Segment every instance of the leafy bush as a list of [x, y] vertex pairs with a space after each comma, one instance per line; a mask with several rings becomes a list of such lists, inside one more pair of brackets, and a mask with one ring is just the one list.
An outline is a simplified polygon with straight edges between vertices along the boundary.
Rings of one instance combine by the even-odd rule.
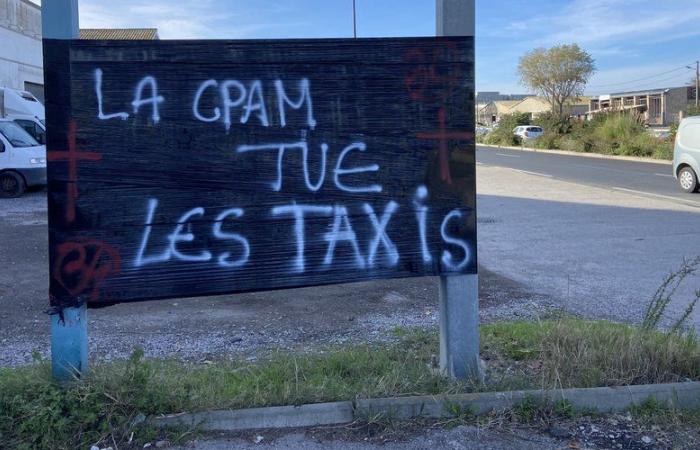
[[551, 131], [545, 128], [544, 134], [538, 138], [533, 141], [529, 142], [529, 145], [542, 149], [561, 149], [561, 141], [564, 136], [555, 131]]
[[665, 139], [654, 137], [645, 127], [642, 119], [638, 114], [613, 112], [596, 115], [588, 122], [568, 121], [557, 123], [550, 118], [544, 117], [540, 123], [545, 129], [545, 134], [534, 143], [535, 147], [542, 148], [561, 149], [571, 151], [590, 152], [615, 155], [652, 157], [662, 159], [670, 159], [672, 155], [673, 142], [674, 136]]
[[498, 127], [494, 128], [484, 139], [484, 143], [494, 145], [499, 145], [510, 146], [519, 145], [519, 142], [513, 134], [513, 129], [519, 126], [528, 125], [530, 124], [530, 115], [523, 113], [518, 113], [516, 114], [503, 116], [500, 121]]
[[557, 114], [550, 112], [541, 114], [534, 119], [533, 118], [532, 124], [542, 127], [546, 132], [550, 132], [562, 135], [570, 133], [573, 127], [573, 123], [570, 118], [562, 118]]

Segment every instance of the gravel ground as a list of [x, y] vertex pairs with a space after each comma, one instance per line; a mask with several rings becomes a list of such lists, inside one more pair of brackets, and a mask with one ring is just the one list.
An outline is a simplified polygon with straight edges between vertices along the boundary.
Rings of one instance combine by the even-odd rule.
[[626, 414], [594, 417], [581, 417], [573, 419], [554, 418], [538, 421], [528, 425], [511, 422], [507, 415], [493, 416], [480, 427], [465, 425], [450, 428], [434, 422], [416, 423], [408, 422], [384, 428], [378, 426], [354, 424], [345, 426], [314, 428], [303, 430], [258, 430], [233, 435], [211, 434], [192, 440], [175, 449], [179, 450], [260, 449], [341, 449], [345, 450], [396, 449], [406, 450], [417, 449], [509, 449], [562, 449], [659, 450], [663, 449], [694, 450], [700, 447], [700, 430], [690, 425], [667, 423], [662, 426], [649, 424]]
[[[147, 357], [174, 358], [197, 361], [244, 357], [252, 360], [274, 350], [295, 351], [312, 351], [316, 348], [340, 343], [381, 342], [392, 338], [394, 327], [437, 327], [438, 283], [437, 278], [413, 278], [225, 296], [168, 300], [119, 305], [89, 311], [89, 344], [91, 357], [95, 362], [126, 358], [136, 346], [143, 348]], [[6, 261], [5, 270], [0, 273], [0, 318], [4, 325], [0, 330], [0, 366], [15, 366], [31, 362], [34, 354], [49, 357], [49, 342], [46, 292], [48, 279], [45, 192], [39, 191], [1, 204], [0, 237], [0, 261]], [[480, 271], [481, 316], [483, 321], [538, 317], [555, 307], [555, 302], [545, 295], [531, 293], [525, 286], [482, 267]]]
[[193, 449], [197, 450], [266, 449], [330, 450], [334, 449], [353, 450], [369, 450], [373, 449], [396, 450], [452, 449], [457, 450], [509, 450], [513, 449], [532, 450], [557, 450], [563, 448], [562, 440], [546, 436], [536, 432], [525, 430], [517, 430], [508, 432], [484, 430], [468, 426], [461, 426], [448, 431], [440, 429], [416, 436], [398, 438], [394, 437], [382, 438], [373, 438], [357, 436], [353, 438], [336, 439], [300, 432], [281, 435], [268, 442], [263, 435], [254, 435], [243, 438], [216, 439], [193, 442], [185, 446], [176, 448], [180, 450]]
[[[665, 274], [679, 265], [681, 259], [698, 253], [700, 209], [658, 198], [650, 198], [528, 174], [511, 169], [478, 165], [478, 180], [480, 288], [481, 317], [484, 322], [539, 317], [559, 308], [586, 317], [639, 321], [646, 303]], [[309, 351], [316, 347], [345, 342], [380, 341], [391, 338], [394, 327], [437, 327], [437, 279], [417, 278], [204, 298], [182, 299], [118, 305], [89, 312], [90, 355], [95, 361], [127, 357], [137, 345], [150, 357], [172, 357], [196, 361], [244, 356], [253, 359], [274, 349]], [[47, 277], [46, 199], [43, 191], [34, 191], [21, 198], [0, 201], [0, 260], [4, 263], [0, 276], [0, 365], [11, 366], [31, 362], [33, 352], [48, 356]], [[700, 283], [696, 277], [678, 292], [678, 299], [687, 298]], [[686, 306], [678, 301], [670, 306], [675, 314]], [[697, 328], [699, 311], [691, 318]]]

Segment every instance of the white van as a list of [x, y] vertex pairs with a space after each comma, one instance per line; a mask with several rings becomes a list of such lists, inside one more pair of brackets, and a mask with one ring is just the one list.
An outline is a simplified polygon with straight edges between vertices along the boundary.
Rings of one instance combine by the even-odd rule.
[[29, 92], [5, 87], [0, 87], [0, 118], [8, 118], [13, 120], [23, 128], [43, 146], [45, 143], [45, 108], [38, 99]]
[[24, 193], [27, 187], [46, 184], [46, 151], [45, 146], [39, 144], [34, 138], [15, 122], [9, 119], [0, 119], [0, 197], [19, 197]]
[[700, 174], [700, 116], [694, 116], [682, 120], [679, 125], [675, 141], [673, 167], [674, 175], [678, 181], [680, 188], [687, 193], [697, 192], [700, 188], [700, 184], [698, 180], [698, 174]]
[[41, 102], [33, 95], [27, 91], [18, 90], [5, 87], [0, 87], [0, 118], [11, 116], [17, 116], [22, 115], [34, 117], [40, 120], [45, 120], [45, 109]]

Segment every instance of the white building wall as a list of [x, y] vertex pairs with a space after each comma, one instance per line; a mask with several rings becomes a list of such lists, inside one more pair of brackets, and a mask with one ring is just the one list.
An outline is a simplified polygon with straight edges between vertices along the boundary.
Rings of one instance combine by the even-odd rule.
[[39, 7], [29, 0], [0, 0], [0, 85], [17, 89], [25, 89], [25, 82], [43, 85], [41, 29], [41, 12]]

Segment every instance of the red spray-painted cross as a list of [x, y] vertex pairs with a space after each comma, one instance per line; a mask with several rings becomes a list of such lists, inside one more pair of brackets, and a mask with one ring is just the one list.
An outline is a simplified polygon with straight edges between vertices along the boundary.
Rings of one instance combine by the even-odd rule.
[[71, 120], [69, 125], [68, 136], [68, 151], [52, 151], [48, 152], [47, 157], [48, 161], [66, 161], [68, 164], [68, 181], [66, 186], [67, 192], [67, 201], [65, 215], [66, 223], [71, 223], [75, 220], [76, 212], [76, 200], [78, 196], [77, 181], [78, 172], [77, 163], [79, 160], [98, 161], [102, 158], [101, 154], [94, 152], [78, 152], [76, 148], [76, 126], [75, 122]]
[[446, 130], [446, 125], [445, 108], [440, 108], [438, 112], [439, 130], [435, 132], [422, 132], [417, 134], [418, 139], [433, 140], [439, 141], [439, 157], [441, 180], [451, 185], [452, 181], [449, 164], [449, 154], [448, 141], [470, 140], [474, 137], [473, 133], [460, 131], [450, 131]]

